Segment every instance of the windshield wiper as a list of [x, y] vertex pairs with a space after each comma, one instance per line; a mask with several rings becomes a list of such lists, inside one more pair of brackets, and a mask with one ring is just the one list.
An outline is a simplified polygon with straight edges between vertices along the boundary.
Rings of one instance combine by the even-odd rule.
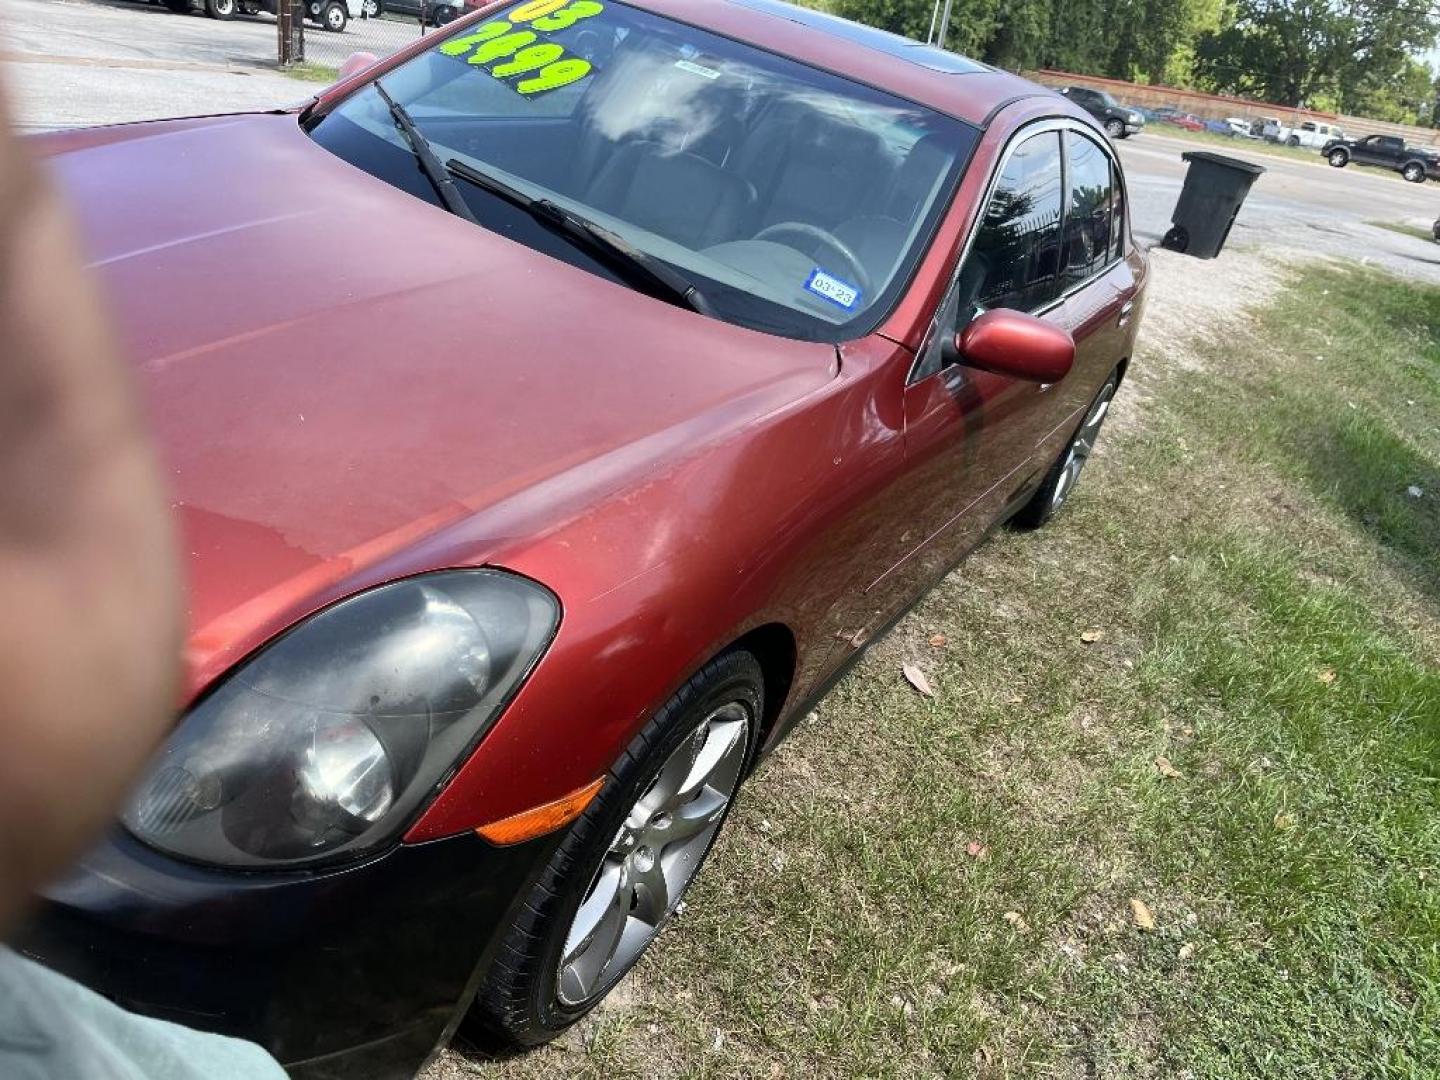
[[463, 161], [452, 159], [447, 167], [451, 173], [515, 205], [557, 233], [598, 255], [632, 280], [660, 298], [709, 316], [715, 317], [715, 310], [698, 287], [681, 273], [662, 261], [636, 248], [614, 232], [548, 199], [532, 197], [498, 178], [478, 170]]
[[423, 173], [432, 185], [445, 208], [450, 212], [476, 225], [480, 224], [456, 187], [448, 172], [435, 154], [429, 142], [416, 126], [405, 108], [393, 99], [377, 79], [372, 85], [377, 93], [386, 104], [396, 124], [409, 143]]

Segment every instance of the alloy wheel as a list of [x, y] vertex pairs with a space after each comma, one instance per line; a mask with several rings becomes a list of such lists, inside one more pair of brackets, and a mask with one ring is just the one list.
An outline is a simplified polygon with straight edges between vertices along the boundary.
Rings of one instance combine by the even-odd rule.
[[663, 927], [694, 878], [737, 789], [749, 746], [750, 712], [746, 705], [733, 701], [712, 711], [677, 747], [633, 806], [609, 847], [573, 919], [561, 952], [555, 992], [562, 1004], [575, 1007], [600, 995], [632, 965]]
[[1106, 391], [1093, 405], [1069, 447], [1051, 498], [1051, 510], [1058, 510], [1074, 487], [1086, 463], [1090, 457], [1113, 398], [1115, 388], [1112, 383]]

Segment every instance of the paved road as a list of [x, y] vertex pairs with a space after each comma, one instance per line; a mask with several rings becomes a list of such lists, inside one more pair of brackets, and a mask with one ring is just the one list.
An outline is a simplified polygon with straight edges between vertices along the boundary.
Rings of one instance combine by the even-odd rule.
[[1232, 150], [1155, 132], [1148, 132], [1121, 142], [1120, 153], [1131, 192], [1134, 227], [1144, 240], [1154, 243], [1165, 233], [1188, 166], [1179, 155], [1190, 149], [1214, 150], [1264, 166], [1267, 171], [1254, 184], [1232, 232], [1231, 243], [1365, 259], [1398, 273], [1440, 282], [1440, 246], [1367, 225], [1374, 220], [1428, 227], [1440, 213], [1440, 183], [1409, 184], [1386, 172], [1353, 166], [1340, 170], [1329, 167], [1317, 152], [1313, 163], [1248, 149], [1240, 142]]
[[[38, 129], [212, 112], [268, 108], [306, 98], [318, 88], [275, 72], [276, 23], [268, 14], [220, 23], [200, 15], [174, 15], [162, 6], [130, 0], [6, 0], [0, 17], [0, 48], [23, 128]], [[352, 51], [368, 51], [383, 55], [411, 42], [419, 31], [416, 23], [386, 20], [352, 22], [346, 32], [332, 35], [310, 25], [306, 34], [308, 58], [337, 68]]]
[[[0, 38], [22, 125], [33, 129], [177, 115], [277, 107], [308, 97], [316, 87], [281, 76], [272, 69], [276, 23], [266, 15], [220, 23], [198, 15], [177, 16], [156, 5], [124, 0], [5, 0]], [[1231, 153], [1266, 166], [1237, 222], [1231, 243], [1368, 258], [1395, 271], [1440, 281], [1440, 247], [1369, 226], [1374, 219], [1426, 226], [1440, 213], [1440, 184], [1411, 185], [1378, 171], [1359, 168], [1331, 169], [1316, 154], [1314, 163], [1257, 152], [1237, 143]], [[1120, 151], [1129, 178], [1136, 229], [1146, 241], [1156, 241], [1165, 231], [1186, 170], [1179, 154], [1200, 144], [1151, 130], [1121, 143]], [[345, 34], [331, 35], [312, 28], [307, 36], [312, 56], [337, 64], [354, 49], [387, 53], [413, 39], [414, 24], [382, 20], [352, 23]]]

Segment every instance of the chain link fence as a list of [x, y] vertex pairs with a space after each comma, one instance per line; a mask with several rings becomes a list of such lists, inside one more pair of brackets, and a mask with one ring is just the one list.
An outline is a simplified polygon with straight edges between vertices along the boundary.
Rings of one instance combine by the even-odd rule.
[[353, 53], [366, 52], [382, 58], [413, 42], [418, 37], [450, 22], [478, 6], [478, 0], [275, 0], [278, 20], [278, 59], [282, 66], [302, 63], [321, 68], [339, 68]]

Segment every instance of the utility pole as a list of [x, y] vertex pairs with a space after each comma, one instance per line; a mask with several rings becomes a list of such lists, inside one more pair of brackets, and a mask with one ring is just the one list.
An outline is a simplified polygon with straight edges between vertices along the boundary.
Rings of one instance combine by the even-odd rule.
[[296, 9], [300, 0], [277, 0], [276, 7], [279, 63], [281, 67], [288, 67], [304, 61], [303, 19], [297, 17]]
[[945, 0], [944, 5], [943, 12], [940, 19], [937, 44], [939, 48], [944, 49], [952, 11], [953, 0]]

